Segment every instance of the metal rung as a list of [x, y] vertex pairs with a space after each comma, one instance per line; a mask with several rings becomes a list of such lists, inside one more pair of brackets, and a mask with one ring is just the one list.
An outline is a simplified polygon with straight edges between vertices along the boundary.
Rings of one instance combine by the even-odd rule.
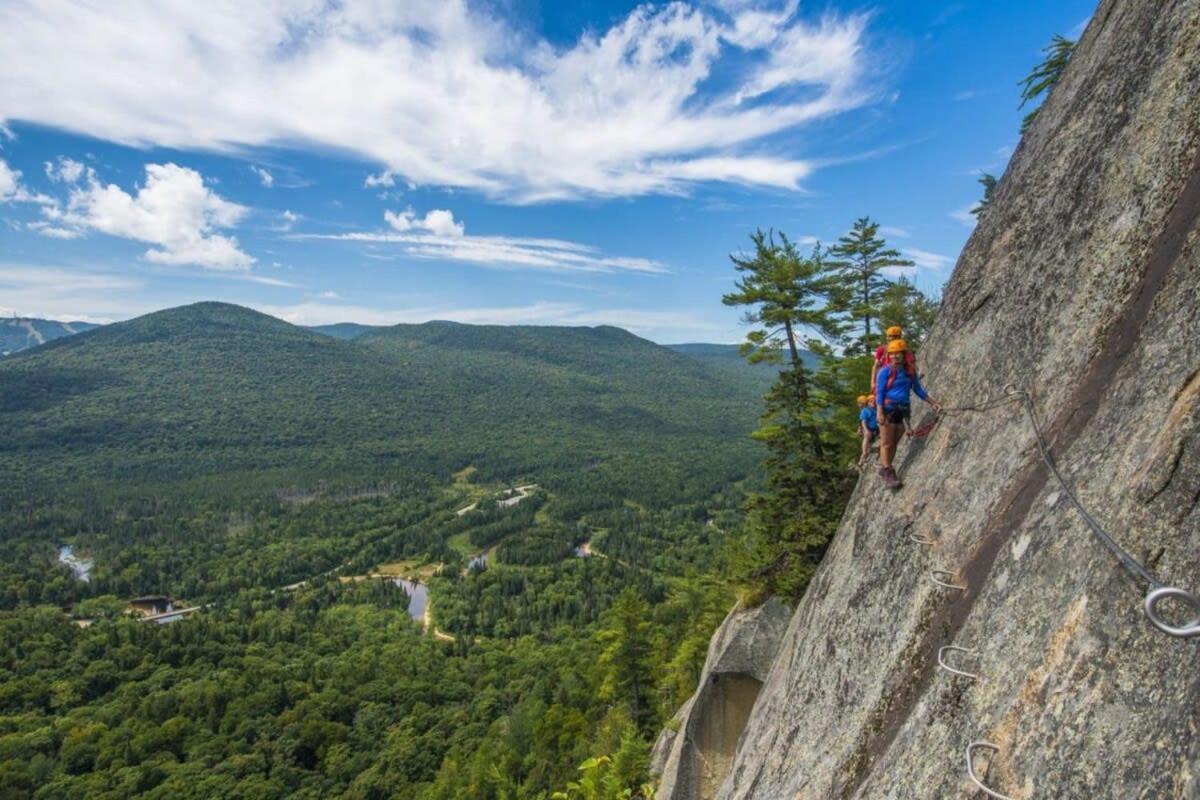
[[936, 544], [934, 540], [918, 536], [915, 534], [910, 533], [909, 536], [910, 540], [918, 544], [929, 546]]
[[942, 579], [955, 580], [956, 574], [943, 570], [931, 570], [931, 580], [937, 585], [946, 588], [965, 591], [967, 587], [948, 582]]
[[975, 680], [979, 679], [979, 675], [954, 668], [947, 664], [944, 659], [944, 653], [947, 651], [953, 651], [965, 653], [972, 656], [977, 655], [977, 651], [967, 648], [951, 645], [940, 647], [937, 656], [938, 665], [943, 669], [954, 674]]
[[987, 787], [975, 773], [973, 759], [975, 749], [988, 750], [998, 755], [1001, 751], [997, 745], [984, 741], [977, 741], [969, 744], [966, 749], [967, 769], [970, 778], [980, 790], [996, 800], [1014, 800], [1008, 796], [997, 792]]

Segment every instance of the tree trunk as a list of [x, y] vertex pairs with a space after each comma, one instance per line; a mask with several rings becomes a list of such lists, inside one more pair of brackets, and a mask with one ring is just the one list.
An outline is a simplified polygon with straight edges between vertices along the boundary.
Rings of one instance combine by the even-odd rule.
[[798, 370], [801, 363], [797, 346], [794, 335], [792, 323], [790, 320], [785, 320], [785, 328], [789, 346], [792, 365], [793, 370]]
[[863, 280], [863, 294], [862, 298], [865, 315], [864, 318], [864, 341], [863, 345], [865, 353], [869, 353], [871, 346], [871, 320], [869, 300], [870, 296], [869, 291], [869, 275], [864, 269]]

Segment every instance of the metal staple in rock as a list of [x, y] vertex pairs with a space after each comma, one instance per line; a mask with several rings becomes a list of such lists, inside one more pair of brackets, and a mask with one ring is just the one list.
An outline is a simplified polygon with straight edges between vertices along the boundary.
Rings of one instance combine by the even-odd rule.
[[996, 754], [1000, 754], [1000, 749], [997, 745], [983, 741], [975, 741], [968, 745], [966, 751], [967, 769], [968, 775], [978, 788], [989, 796], [998, 800], [1012, 800], [1012, 798], [997, 792], [987, 787], [976, 774], [974, 768], [973, 756], [976, 749], [989, 750]]

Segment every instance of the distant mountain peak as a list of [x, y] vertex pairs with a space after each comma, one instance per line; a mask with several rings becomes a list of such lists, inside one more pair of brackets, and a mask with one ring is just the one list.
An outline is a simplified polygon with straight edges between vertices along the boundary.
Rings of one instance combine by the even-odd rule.
[[0, 318], [0, 355], [9, 355], [36, 347], [55, 340], [98, 327], [91, 323], [76, 321], [60, 321], [26, 317]]

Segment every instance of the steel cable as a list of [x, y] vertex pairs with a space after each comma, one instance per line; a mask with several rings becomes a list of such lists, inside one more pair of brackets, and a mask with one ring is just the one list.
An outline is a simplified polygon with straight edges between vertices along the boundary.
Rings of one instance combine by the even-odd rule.
[[[1010, 384], [1004, 387], [1004, 394], [972, 406], [942, 407], [941, 415], [950, 416], [992, 410], [1015, 400], [1021, 400], [1034, 432], [1036, 443], [1042, 459], [1091, 531], [1118, 561], [1127, 572], [1148, 584], [1149, 589], [1144, 602], [1144, 610], [1153, 625], [1166, 634], [1180, 638], [1200, 637], [1200, 600], [1192, 593], [1180, 588], [1168, 586], [1160, 581], [1143, 565], [1117, 543], [1081, 502], [1055, 462], [1037, 417], [1031, 394]], [[1197, 617], [1181, 626], [1172, 625], [1161, 618], [1157, 610], [1158, 603], [1169, 598], [1182, 601]]]

